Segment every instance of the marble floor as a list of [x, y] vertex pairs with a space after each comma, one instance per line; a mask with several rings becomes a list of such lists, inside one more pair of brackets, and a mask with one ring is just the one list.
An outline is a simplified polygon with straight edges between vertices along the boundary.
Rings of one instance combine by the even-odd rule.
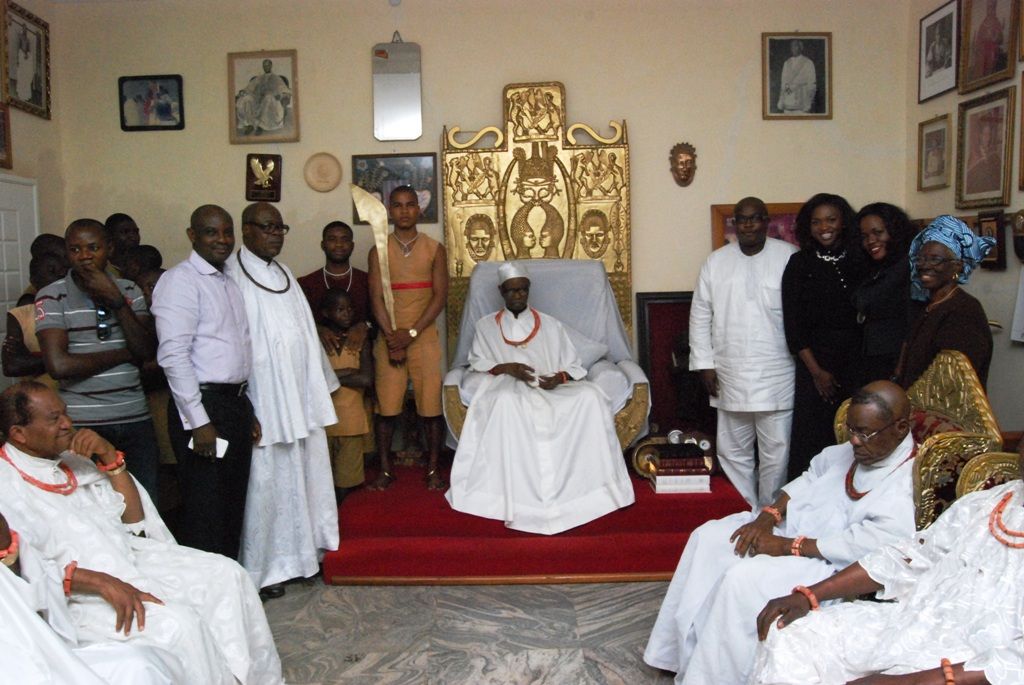
[[285, 597], [265, 603], [266, 610], [282, 660], [286, 682], [295, 685], [359, 684], [506, 685], [671, 684], [672, 675], [644, 665], [641, 655], [668, 583], [481, 586], [326, 586], [318, 579], [289, 584]]

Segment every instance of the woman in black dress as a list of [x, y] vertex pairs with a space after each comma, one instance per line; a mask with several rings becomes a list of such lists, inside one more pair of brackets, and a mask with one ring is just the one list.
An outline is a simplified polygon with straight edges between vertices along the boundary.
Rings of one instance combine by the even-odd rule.
[[881, 202], [867, 205], [858, 212], [855, 223], [859, 228], [862, 249], [867, 258], [867, 274], [853, 292], [853, 302], [858, 314], [863, 336], [861, 382], [892, 378], [897, 365], [902, 345], [907, 335], [910, 304], [910, 267], [907, 255], [914, 228], [906, 214], [896, 206]]
[[836, 443], [833, 428], [834, 413], [839, 403], [859, 387], [861, 335], [851, 298], [852, 290], [862, 280], [862, 256], [854, 223], [855, 214], [847, 201], [840, 196], [822, 193], [814, 196], [800, 209], [796, 221], [796, 233], [802, 249], [790, 258], [782, 282], [783, 315], [787, 342], [792, 353], [797, 356], [793, 418], [788, 472], [790, 480], [805, 471], [811, 459], [825, 447]]

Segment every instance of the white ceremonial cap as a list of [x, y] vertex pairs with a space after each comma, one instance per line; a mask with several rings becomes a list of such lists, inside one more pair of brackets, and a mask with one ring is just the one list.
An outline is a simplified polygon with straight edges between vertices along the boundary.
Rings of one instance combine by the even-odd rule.
[[507, 281], [514, 278], [529, 278], [525, 265], [515, 261], [505, 261], [498, 268], [499, 285], [503, 284]]

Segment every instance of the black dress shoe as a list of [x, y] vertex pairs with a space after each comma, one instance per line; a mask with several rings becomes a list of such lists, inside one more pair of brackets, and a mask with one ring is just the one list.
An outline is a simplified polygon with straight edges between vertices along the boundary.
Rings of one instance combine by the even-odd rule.
[[276, 583], [263, 588], [259, 592], [260, 599], [264, 601], [271, 599], [276, 599], [285, 595], [285, 587], [283, 583]]

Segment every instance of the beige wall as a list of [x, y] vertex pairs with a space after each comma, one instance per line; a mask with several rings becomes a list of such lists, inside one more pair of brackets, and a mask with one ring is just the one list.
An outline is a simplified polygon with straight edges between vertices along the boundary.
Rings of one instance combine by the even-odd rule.
[[[917, 84], [919, 19], [943, 4], [932, 0], [913, 0], [907, 36], [907, 121], [906, 210], [911, 217], [930, 217], [945, 213], [972, 214], [979, 210], [955, 210], [956, 131], [959, 103], [1011, 85], [1017, 86], [1011, 204], [1004, 211], [1011, 214], [1021, 207], [1024, 193], [1016, 189], [1020, 175], [1018, 154], [1021, 132], [1021, 70], [1019, 64], [1014, 78], [965, 95], [952, 91], [922, 104], [917, 104]], [[966, 289], [981, 301], [990, 319], [1003, 323], [1004, 331], [994, 331], [994, 352], [987, 390], [1002, 430], [1021, 430], [1024, 426], [1024, 401], [1021, 390], [1024, 385], [1024, 345], [1009, 340], [1022, 264], [1013, 253], [1011, 233], [1007, 231], [1007, 270], [1002, 272], [977, 270]], [[953, 165], [950, 188], [924, 192], [917, 192], [917, 146], [918, 124], [941, 114], [950, 114], [954, 145], [952, 156]]]
[[[954, 112], [958, 95], [916, 105], [917, 22], [938, 0], [640, 0], [634, 3], [617, 0], [405, 0], [395, 9], [384, 0], [146, 0], [68, 4], [25, 0], [25, 4], [52, 23], [55, 119], [48, 123], [20, 112], [12, 113], [16, 174], [39, 177], [44, 227], [51, 230], [78, 216], [102, 217], [123, 210], [138, 218], [146, 242], [157, 244], [171, 264], [188, 253], [183, 231], [190, 210], [203, 202], [220, 203], [237, 216], [243, 206], [244, 155], [259, 151], [283, 154], [285, 178], [281, 211], [294, 228], [282, 257], [299, 274], [319, 265], [318, 229], [331, 218], [351, 219], [351, 199], [345, 186], [325, 195], [310, 190], [300, 177], [303, 164], [312, 153], [327, 150], [342, 160], [348, 182], [351, 154], [438, 151], [441, 127], [457, 125], [468, 131], [501, 123], [501, 86], [516, 81], [560, 80], [566, 85], [568, 119], [601, 128], [609, 119], [627, 120], [632, 150], [634, 291], [689, 290], [710, 247], [709, 206], [753, 193], [769, 201], [800, 201], [819, 191], [839, 192], [857, 206], [880, 199], [904, 205], [915, 217], [953, 209], [952, 191], [915, 192], [916, 123], [940, 112]], [[232, 146], [227, 139], [226, 52], [287, 48], [298, 49], [302, 140], [292, 144]], [[832, 31], [835, 87], [832, 121], [768, 122], [761, 120], [761, 31]], [[419, 141], [383, 143], [373, 140], [369, 53], [372, 43], [388, 41], [394, 29], [423, 48], [424, 136]], [[178, 132], [121, 133], [115, 84], [120, 75], [181, 73], [185, 84], [186, 130]], [[1020, 353], [999, 333], [990, 389], [1004, 428], [1023, 424], [1013, 391], [1022, 379]], [[1009, 325], [1019, 269], [1012, 257], [1006, 274], [981, 274], [971, 285], [992, 316]], [[690, 188], [677, 188], [667, 170], [667, 149], [682, 139], [697, 145], [699, 170]], [[357, 232], [356, 265], [364, 266], [369, 234]], [[424, 229], [440, 238], [439, 224]]]

